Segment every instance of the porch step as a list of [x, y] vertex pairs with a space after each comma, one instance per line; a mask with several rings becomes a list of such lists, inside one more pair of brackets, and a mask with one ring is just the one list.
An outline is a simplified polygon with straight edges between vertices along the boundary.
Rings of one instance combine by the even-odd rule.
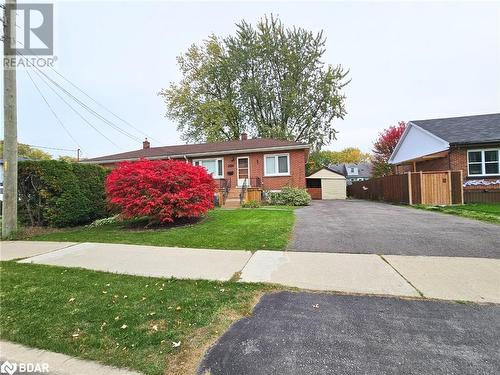
[[239, 208], [240, 206], [240, 201], [239, 197], [237, 198], [230, 198], [228, 197], [225, 202], [222, 208]]

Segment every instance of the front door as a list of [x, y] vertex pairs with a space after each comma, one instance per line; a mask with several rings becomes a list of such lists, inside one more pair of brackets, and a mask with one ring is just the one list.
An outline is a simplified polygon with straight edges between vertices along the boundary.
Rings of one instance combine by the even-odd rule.
[[246, 186], [250, 185], [249, 175], [250, 177], [249, 164], [249, 157], [238, 157], [237, 160], [237, 184], [241, 187], [246, 181]]

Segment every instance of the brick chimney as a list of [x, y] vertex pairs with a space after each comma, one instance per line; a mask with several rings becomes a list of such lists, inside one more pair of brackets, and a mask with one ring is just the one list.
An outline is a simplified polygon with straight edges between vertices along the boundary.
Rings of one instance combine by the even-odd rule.
[[247, 140], [248, 138], [248, 136], [246, 132], [242, 132], [241, 134], [241, 138], [239, 139], [243, 140]]
[[143, 142], [143, 149], [149, 149], [150, 147], [150, 143], [146, 137], [145, 140]]

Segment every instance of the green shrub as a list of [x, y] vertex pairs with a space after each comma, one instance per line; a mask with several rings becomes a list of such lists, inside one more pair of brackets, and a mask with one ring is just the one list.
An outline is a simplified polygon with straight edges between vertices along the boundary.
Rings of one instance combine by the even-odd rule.
[[105, 217], [107, 213], [104, 189], [104, 181], [107, 171], [103, 168], [96, 165], [72, 163], [54, 160], [46, 160], [42, 161], [25, 161], [19, 162], [18, 184], [19, 188], [19, 214], [22, 223], [33, 226], [46, 226], [59, 227], [74, 226], [89, 223], [99, 218]]
[[257, 208], [261, 207], [261, 203], [258, 201], [254, 200], [250, 200], [242, 205], [243, 208]]
[[269, 192], [268, 195], [269, 203], [272, 205], [278, 205], [301, 206], [305, 206], [310, 204], [311, 198], [305, 189], [295, 188], [289, 187], [285, 187], [279, 192]]

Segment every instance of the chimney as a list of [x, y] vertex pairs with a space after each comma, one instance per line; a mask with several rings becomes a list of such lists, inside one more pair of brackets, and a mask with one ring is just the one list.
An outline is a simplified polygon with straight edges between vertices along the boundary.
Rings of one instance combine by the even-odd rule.
[[146, 137], [145, 140], [143, 142], [143, 149], [149, 149], [150, 147], [150, 143]]
[[243, 140], [247, 140], [248, 138], [248, 136], [246, 132], [242, 132], [241, 134], [241, 138], [239, 139]]

